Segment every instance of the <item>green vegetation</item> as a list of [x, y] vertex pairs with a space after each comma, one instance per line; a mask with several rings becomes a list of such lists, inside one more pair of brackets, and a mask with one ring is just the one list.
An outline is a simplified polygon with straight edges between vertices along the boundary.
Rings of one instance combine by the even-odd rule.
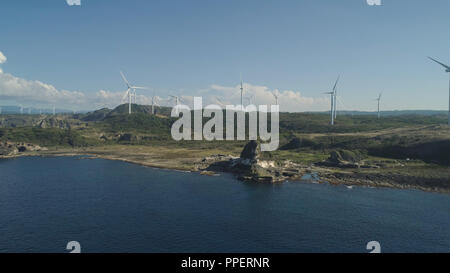
[[[345, 150], [365, 156], [396, 159], [417, 159], [446, 166], [450, 165], [450, 129], [443, 125], [447, 119], [442, 113], [422, 115], [413, 114], [388, 116], [378, 120], [375, 115], [339, 115], [335, 126], [329, 126], [329, 116], [325, 113], [280, 113], [280, 150], [269, 153], [263, 153], [263, 157], [278, 160], [290, 160], [294, 162], [308, 164], [324, 160], [334, 150]], [[156, 107], [156, 115], [151, 115], [151, 106], [133, 105], [134, 114], [128, 115], [128, 105], [121, 105], [114, 109], [102, 109], [86, 114], [49, 116], [29, 115], [15, 115], [1, 116], [0, 141], [28, 142], [50, 147], [54, 146], [81, 147], [113, 145], [142, 145], [153, 147], [189, 148], [204, 151], [221, 151], [235, 153], [244, 146], [245, 141], [173, 141], [170, 135], [171, 126], [176, 119], [168, 117], [172, 108], [164, 107]], [[53, 128], [40, 128], [43, 124]]]
[[79, 133], [69, 129], [64, 130], [64, 129], [51, 128], [45, 129], [39, 128], [26, 127], [22, 128], [14, 128], [0, 129], [0, 140], [4, 142], [6, 141], [17, 142], [24, 142], [37, 144], [43, 146], [47, 146], [80, 147], [90, 145], [94, 145], [98, 143], [98, 141], [91, 139], [86, 138], [80, 135]]

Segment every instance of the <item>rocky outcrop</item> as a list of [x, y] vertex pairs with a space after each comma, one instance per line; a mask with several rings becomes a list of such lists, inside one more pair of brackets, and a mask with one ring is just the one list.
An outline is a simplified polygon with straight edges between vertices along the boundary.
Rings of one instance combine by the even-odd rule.
[[252, 140], [246, 144], [240, 155], [240, 158], [243, 160], [248, 160], [252, 162], [256, 161], [259, 157], [260, 151], [260, 147], [258, 142], [254, 140]]
[[379, 168], [379, 166], [369, 165], [364, 161], [365, 157], [362, 153], [358, 151], [340, 150], [330, 151], [330, 155], [328, 159], [322, 162], [316, 164], [316, 165], [329, 167], [348, 168]]
[[0, 142], [0, 156], [15, 156], [25, 152], [42, 151], [47, 150], [47, 148], [36, 145], [29, 143], [24, 143], [4, 142]]
[[66, 129], [70, 129], [71, 127], [69, 122], [65, 120], [52, 117], [53, 118], [48, 118], [42, 119], [37, 121], [35, 126], [41, 128], [53, 128]]
[[137, 141], [137, 136], [134, 135], [130, 133], [125, 133], [120, 135], [118, 141], [125, 142], [130, 142]]
[[284, 181], [288, 179], [299, 179], [304, 173], [305, 167], [288, 161], [281, 163], [277, 163], [273, 161], [269, 161], [260, 159], [261, 152], [259, 143], [256, 141], [251, 141], [246, 144], [241, 153], [240, 157], [235, 157], [223, 155], [217, 155], [204, 158], [197, 166], [197, 170], [204, 172], [206, 171], [211, 172], [232, 172], [242, 180], [249, 181], [274, 183]]
[[18, 150], [17, 147], [13, 146], [6, 143], [2, 143], [1, 145], [0, 143], [0, 156], [12, 156], [18, 154]]

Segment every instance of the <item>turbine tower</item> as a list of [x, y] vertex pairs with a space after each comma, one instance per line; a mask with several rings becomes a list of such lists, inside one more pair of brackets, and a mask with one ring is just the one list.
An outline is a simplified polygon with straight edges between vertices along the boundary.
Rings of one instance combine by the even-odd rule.
[[330, 108], [331, 119], [330, 124], [333, 125], [334, 125], [334, 110], [333, 112], [334, 104], [334, 92], [325, 92], [322, 94], [328, 94], [330, 95], [331, 103], [331, 110]]
[[380, 103], [382, 95], [382, 93], [380, 93], [378, 98], [376, 99], [378, 102], [378, 119], [380, 119]]
[[[448, 72], [450, 76], [450, 66], [444, 64], [430, 57], [428, 58], [435, 62], [439, 64], [445, 68], [445, 72]], [[449, 83], [449, 105], [448, 120], [448, 124], [450, 127], [450, 81]]]
[[154, 106], [157, 105], [156, 100], [156, 96], [152, 96], [152, 107], [151, 109], [152, 115], [155, 115], [155, 111]]
[[136, 103], [136, 90], [139, 89], [143, 90], [147, 90], [149, 88], [144, 87], [140, 87], [131, 85], [126, 78], [122, 71], [120, 71], [122, 78], [126, 85], [128, 89], [126, 90], [125, 95], [124, 97], [128, 96], [129, 110], [129, 114], [131, 114], [131, 110], [132, 98], [134, 95], [134, 103]]

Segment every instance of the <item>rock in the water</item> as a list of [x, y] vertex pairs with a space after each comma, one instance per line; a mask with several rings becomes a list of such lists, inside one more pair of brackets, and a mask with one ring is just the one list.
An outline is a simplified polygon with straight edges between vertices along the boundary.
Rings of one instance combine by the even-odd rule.
[[218, 155], [206, 157], [202, 161], [198, 163], [197, 168], [200, 171], [227, 172], [231, 172], [238, 176], [238, 178], [247, 181], [264, 182], [268, 182], [272, 183], [285, 181], [287, 179], [298, 179], [302, 177], [303, 171], [300, 170], [301, 166], [298, 165], [291, 162], [277, 163], [274, 161], [266, 161], [260, 159], [260, 144], [256, 141], [250, 141], [245, 146], [239, 158], [230, 156]]

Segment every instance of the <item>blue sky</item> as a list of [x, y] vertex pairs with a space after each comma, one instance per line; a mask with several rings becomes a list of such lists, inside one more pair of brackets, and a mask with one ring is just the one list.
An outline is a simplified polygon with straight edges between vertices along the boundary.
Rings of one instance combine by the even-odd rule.
[[[450, 38], [448, 34], [450, 2], [446, 0], [382, 0], [383, 6], [368, 6], [365, 0], [161, 0], [157, 1], [137, 0], [81, 0], [82, 6], [68, 6], [65, 0], [30, 1], [26, 0], [6, 0], [1, 3], [0, 27], [0, 50], [7, 59], [0, 67], [4, 71], [0, 76], [0, 105], [15, 103], [45, 105], [54, 103], [88, 110], [102, 103], [117, 104], [125, 88], [118, 71], [122, 69], [133, 83], [152, 88], [145, 94], [159, 96], [162, 104], [169, 93], [186, 96], [202, 95], [211, 100], [217, 95], [224, 101], [237, 104], [239, 77], [243, 74], [247, 92], [256, 94], [261, 103], [270, 103], [270, 91], [281, 92], [281, 110], [294, 111], [328, 110], [328, 98], [320, 92], [329, 91], [339, 73], [342, 78], [339, 90], [343, 107], [350, 110], [376, 110], [375, 98], [381, 90], [384, 95], [383, 109], [448, 109], [448, 77], [441, 68], [427, 59], [429, 55], [450, 64]], [[36, 89], [46, 94], [33, 97], [30, 93]], [[143, 103], [149, 101], [141, 97]]]

